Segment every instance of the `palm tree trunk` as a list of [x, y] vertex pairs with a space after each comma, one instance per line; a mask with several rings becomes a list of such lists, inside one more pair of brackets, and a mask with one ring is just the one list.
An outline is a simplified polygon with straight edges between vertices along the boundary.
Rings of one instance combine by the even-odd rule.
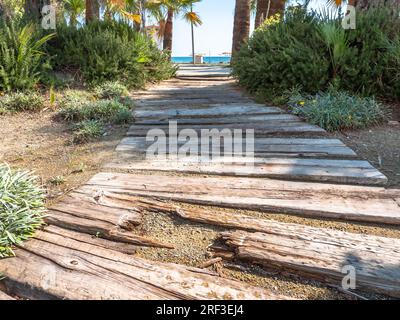
[[250, 31], [250, 18], [251, 4], [251, 0], [236, 0], [235, 14], [234, 21], [233, 37], [232, 50], [232, 58], [238, 52], [243, 44], [248, 40]]
[[86, 11], [85, 16], [86, 24], [99, 19], [99, 11], [100, 7], [98, 1], [99, 0], [86, 0]]
[[41, 8], [42, 8], [40, 0], [26, 0], [24, 4], [24, 7], [25, 15], [32, 19], [38, 20], [40, 18], [41, 14]]
[[272, 16], [276, 14], [280, 14], [282, 16], [284, 13], [285, 8], [285, 4], [286, 0], [270, 0], [270, 6], [269, 11], [267, 17], [268, 17]]
[[265, 20], [267, 18], [270, 5], [270, 0], [257, 0], [257, 4], [255, 22], [255, 28], [258, 28]]
[[163, 46], [163, 50], [165, 50], [171, 52], [172, 50], [173, 30], [173, 23], [174, 13], [173, 9], [168, 9], [167, 21], [166, 22], [164, 32]]

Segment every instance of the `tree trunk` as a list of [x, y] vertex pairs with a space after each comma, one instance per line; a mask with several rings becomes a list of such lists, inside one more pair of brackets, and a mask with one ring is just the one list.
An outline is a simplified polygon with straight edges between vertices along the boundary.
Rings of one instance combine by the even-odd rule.
[[257, 4], [255, 22], [255, 28], [258, 28], [265, 20], [267, 18], [268, 12], [270, 5], [270, 0], [257, 0]]
[[24, 5], [25, 15], [32, 19], [39, 20], [41, 16], [41, 7], [42, 9], [41, 1], [39, 0], [26, 0]]
[[86, 11], [85, 15], [86, 23], [87, 24], [91, 22], [99, 19], [99, 14], [100, 8], [98, 0], [86, 0]]
[[383, 7], [385, 7], [392, 10], [393, 12], [397, 12], [398, 13], [400, 9], [400, 0], [357, 0], [356, 3], [356, 8], [362, 10], [366, 10], [374, 8]]
[[250, 18], [251, 4], [251, 0], [236, 0], [235, 14], [234, 23], [233, 36], [232, 53], [232, 57], [238, 52], [243, 44], [248, 40], [250, 31]]
[[272, 16], [276, 14], [280, 14], [282, 16], [284, 13], [285, 8], [285, 4], [286, 0], [269, 0], [270, 4], [270, 6], [267, 17], [268, 17]]
[[[28, 18], [38, 21], [43, 17], [42, 12], [43, 7], [52, 3], [52, 0], [26, 0], [24, 4], [24, 8], [25, 14]], [[53, 5], [57, 5], [54, 2]]]
[[171, 9], [169, 9], [168, 12], [167, 20], [165, 26], [163, 44], [163, 50], [165, 50], [171, 52], [172, 50], [173, 30], [173, 25], [174, 11]]

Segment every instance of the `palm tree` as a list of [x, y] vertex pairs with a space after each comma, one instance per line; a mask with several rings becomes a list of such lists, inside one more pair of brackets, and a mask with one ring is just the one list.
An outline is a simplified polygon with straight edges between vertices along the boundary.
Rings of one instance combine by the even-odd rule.
[[194, 12], [193, 8], [193, 4], [191, 4], [189, 9], [184, 12], [184, 18], [191, 26], [192, 47], [192, 62], [194, 65], [195, 61], [195, 48], [194, 31], [194, 27], [202, 24], [202, 22], [198, 14]]
[[69, 16], [70, 20], [70, 24], [72, 27], [76, 27], [78, 23], [78, 18], [82, 15], [85, 10], [85, 0], [64, 0], [65, 4], [65, 8]]
[[235, 53], [239, 51], [244, 42], [248, 41], [250, 30], [250, 18], [251, 4], [251, 0], [236, 0], [235, 12], [233, 34], [232, 53], [232, 57], [234, 57]]

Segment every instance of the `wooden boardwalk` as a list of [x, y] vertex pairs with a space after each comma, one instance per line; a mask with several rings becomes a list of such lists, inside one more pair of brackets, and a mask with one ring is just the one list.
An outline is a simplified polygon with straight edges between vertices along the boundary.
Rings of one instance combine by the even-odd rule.
[[[175, 264], [147, 260], [134, 255], [142, 246], [171, 249], [175, 246], [134, 231], [143, 223], [145, 213], [165, 213], [175, 218], [224, 228], [217, 243], [209, 243], [212, 256], [235, 262], [254, 263], [268, 269], [278, 270], [338, 287], [343, 279], [342, 267], [349, 265], [357, 271], [357, 289], [400, 298], [400, 240], [274, 221], [241, 213], [213, 212], [211, 208], [216, 206], [297, 215], [305, 217], [337, 219], [356, 222], [400, 225], [400, 190], [385, 190], [386, 177], [339, 140], [329, 138], [325, 131], [277, 108], [256, 103], [236, 88], [226, 68], [197, 67], [187, 66], [179, 71], [177, 78], [166, 81], [148, 90], [136, 92], [135, 122], [117, 148], [115, 158], [104, 166], [104, 170], [50, 208], [46, 221], [48, 225], [22, 247], [16, 249], [16, 257], [0, 260], [0, 273], [6, 275], [0, 286], [0, 299], [19, 297], [34, 299], [288, 299], [289, 293], [273, 291], [223, 277], [211, 271]], [[145, 138], [150, 129], [165, 131], [167, 148], [195, 147], [199, 150], [207, 143], [200, 141], [169, 143], [169, 122], [176, 120], [179, 130], [189, 130], [200, 134], [204, 129], [254, 130], [254, 162], [233, 152], [231, 157], [214, 157], [226, 148], [208, 149], [211, 160], [201, 161], [196, 157], [187, 157], [179, 161], [146, 158], [146, 152], [152, 143]], [[177, 206], [178, 202], [196, 204], [187, 210]], [[240, 139], [236, 150], [244, 150], [246, 146]]]

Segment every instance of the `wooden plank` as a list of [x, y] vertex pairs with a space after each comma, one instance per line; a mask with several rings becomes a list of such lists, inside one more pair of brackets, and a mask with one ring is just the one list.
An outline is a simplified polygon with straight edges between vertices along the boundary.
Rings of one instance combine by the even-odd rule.
[[248, 98], [246, 96], [238, 92], [209, 92], [211, 91], [205, 92], [194, 91], [190, 92], [164, 93], [154, 91], [150, 93], [139, 95], [136, 96], [136, 101], [156, 101], [160, 100], [164, 101], [171, 100], [187, 100], [200, 99], [204, 99], [205, 96], [208, 99], [225, 99], [229, 100], [234, 99]]
[[[200, 137], [202, 130], [220, 130], [228, 129], [232, 130], [241, 129], [245, 134], [245, 130], [254, 130], [255, 137], [276, 133], [288, 134], [295, 133], [313, 133], [324, 134], [327, 132], [318, 126], [308, 124], [304, 122], [288, 122], [280, 123], [278, 121], [272, 124], [250, 124], [246, 123], [238, 124], [228, 124], [220, 125], [222, 124], [210, 125], [178, 125], [177, 130], [180, 131], [186, 129], [194, 130]], [[127, 134], [129, 136], [147, 136], [150, 130], [154, 129], [161, 130], [168, 136], [169, 134], [169, 126], [131, 125]]]
[[145, 299], [143, 300], [166, 299], [282, 299], [287, 297], [274, 294], [268, 290], [251, 286], [244, 283], [223, 278], [204, 270], [178, 265], [149, 261], [110, 250], [91, 244], [44, 231], [39, 231], [35, 238], [27, 242], [25, 246], [17, 249], [15, 258], [0, 260], [0, 268], [6, 276], [4, 283], [8, 291], [22, 297], [33, 299], [63, 299], [84, 300]]
[[268, 227], [267, 233], [253, 233], [241, 231], [222, 232], [221, 239], [233, 250], [235, 259], [259, 264], [269, 269], [277, 269], [284, 272], [302, 276], [341, 287], [342, 281], [349, 272], [345, 267], [354, 269], [355, 284], [357, 290], [364, 290], [381, 293], [395, 297], [400, 297], [400, 243], [399, 239], [393, 239], [363, 235], [357, 235], [325, 229], [312, 228], [299, 225], [292, 225], [277, 224]]
[[282, 113], [281, 109], [253, 103], [238, 103], [234, 104], [213, 104], [206, 107], [196, 108], [185, 108], [177, 109], [171, 107], [165, 110], [135, 110], [134, 115], [136, 119], [140, 118], [179, 117], [181, 118], [186, 117], [190, 117], [197, 116], [204, 117], [225, 116], [230, 115], [235, 116], [255, 114], [265, 114]]
[[[248, 116], [244, 115], [240, 117], [235, 116], [215, 117], [208, 117], [202, 118], [198, 117], [194, 118], [181, 118], [177, 119], [178, 125], [189, 124], [197, 125], [200, 124], [223, 124], [244, 123], [248, 122], [255, 123], [259, 122], [264, 123], [279, 121], [280, 122], [286, 121], [290, 122], [295, 121], [301, 121], [297, 116], [286, 114], [267, 114], [269, 115], [264, 115]], [[134, 124], [149, 125], [164, 125], [168, 123], [169, 118], [162, 117], [157, 119], [136, 119]]]
[[85, 233], [78, 232], [63, 228], [58, 227], [54, 225], [46, 226], [46, 232], [57, 235], [61, 236], [67, 239], [72, 239], [77, 241], [86, 243], [91, 244], [103, 248], [131, 255], [136, 253], [139, 247], [137, 245], [133, 245], [129, 243], [118, 242], [105, 239], [98, 236], [92, 235]]
[[223, 156], [219, 158], [205, 159], [200, 157], [196, 158], [191, 157], [181, 158], [177, 161], [169, 159], [161, 160], [151, 160], [124, 162], [114, 167], [132, 170], [148, 170], [178, 172], [201, 174], [232, 176], [263, 177], [277, 178], [291, 180], [318, 181], [354, 184], [379, 185], [383, 185], [387, 183], [387, 178], [375, 168], [368, 161], [348, 160], [298, 159], [279, 159], [245, 158], [240, 156], [234, 157], [229, 157]]
[[101, 192], [96, 191], [89, 193], [85, 193], [79, 189], [74, 192], [66, 196], [50, 208], [45, 220], [48, 224], [97, 236], [98, 235], [106, 239], [112, 240], [121, 243], [168, 248], [172, 248], [171, 246], [152, 239], [129, 232], [141, 223], [142, 213], [137, 210], [134, 203], [127, 203], [114, 199], [110, 199]]
[[8, 295], [4, 292], [0, 290], [0, 301], [12, 300], [16, 300], [14, 298]]
[[[272, 157], [275, 154], [289, 156], [293, 155], [298, 156], [334, 156], [339, 156], [347, 158], [356, 156], [355, 152], [343, 144], [340, 140], [334, 139], [297, 139], [289, 138], [285, 139], [275, 138], [257, 138], [254, 143], [254, 152], [256, 156], [268, 155]], [[146, 141], [145, 137], [125, 137], [116, 148], [117, 151], [145, 153], [148, 147], [155, 143], [152, 141]], [[215, 148], [210, 141], [205, 142], [201, 140], [196, 143], [191, 141], [183, 142], [178, 142], [178, 147], [180, 148], [184, 145], [187, 147], [197, 147], [199, 151], [207, 147], [212, 155]], [[236, 143], [232, 144], [233, 153], [238, 154], [237, 150], [246, 150], [245, 142], [244, 141], [240, 148], [240, 144]], [[220, 141], [220, 152], [223, 152], [223, 141]], [[169, 142], [167, 138], [167, 152], [168, 154], [169, 146]], [[298, 140], [297, 144], [294, 140]]]
[[177, 106], [204, 105], [211, 104], [226, 103], [233, 102], [231, 103], [244, 102], [251, 102], [250, 98], [243, 97], [239, 98], [236, 97], [228, 99], [225, 97], [211, 97], [207, 98], [201, 98], [188, 100], [186, 99], [156, 100], [151, 101], [139, 100], [135, 100], [135, 106], [140, 107], [147, 107], [167, 105], [168, 106]]
[[154, 174], [150, 175], [111, 173], [99, 173], [90, 180], [85, 188], [92, 192], [99, 189], [109, 192], [119, 192], [126, 195], [152, 197], [181, 201], [191, 203], [258, 210], [270, 212], [293, 214], [305, 216], [341, 219], [355, 221], [375, 222], [391, 224], [400, 224], [400, 190], [337, 184], [338, 185], [326, 184], [284, 181], [280, 180], [233, 177], [185, 177], [158, 175]]

